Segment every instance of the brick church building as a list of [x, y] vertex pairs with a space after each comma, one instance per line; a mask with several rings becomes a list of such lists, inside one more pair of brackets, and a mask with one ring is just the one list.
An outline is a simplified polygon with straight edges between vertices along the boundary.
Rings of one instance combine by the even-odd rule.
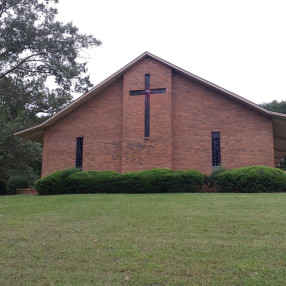
[[208, 175], [213, 169], [223, 165], [226, 169], [255, 165], [275, 166], [283, 159], [286, 151], [286, 115], [268, 111], [245, 99], [178, 67], [152, 54], [145, 52], [114, 74], [96, 86], [40, 125], [15, 133], [25, 139], [43, 142], [42, 176], [58, 170], [70, 167], [77, 167], [83, 170], [113, 170], [119, 172], [135, 171], [154, 168], [185, 169], [196, 169]]

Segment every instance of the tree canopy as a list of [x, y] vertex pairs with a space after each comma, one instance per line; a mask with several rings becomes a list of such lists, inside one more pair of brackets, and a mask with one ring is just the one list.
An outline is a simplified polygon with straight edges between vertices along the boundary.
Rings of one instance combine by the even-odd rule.
[[[64, 106], [71, 98], [71, 92], [77, 92], [82, 93], [92, 86], [87, 73], [86, 64], [80, 56], [81, 51], [90, 47], [102, 44], [91, 35], [80, 34], [77, 27], [70, 23], [64, 24], [56, 20], [57, 10], [52, 4], [58, 3], [58, 0], [47, 0], [43, 1], [35, 0], [2, 0], [0, 7], [0, 89], [1, 103], [8, 115], [13, 117], [13, 110], [11, 110], [11, 91], [13, 90], [14, 97], [21, 98], [25, 111], [34, 113], [43, 112], [51, 114]], [[50, 86], [54, 86], [54, 88], [48, 88], [47, 81]]]
[[285, 113], [286, 115], [286, 101], [280, 101], [280, 102], [276, 100], [274, 100], [268, 103], [265, 103], [261, 104], [262, 107], [268, 110], [281, 113]]
[[43, 120], [38, 114], [44, 114], [50, 116], [65, 106], [72, 98], [72, 93], [84, 93], [92, 86], [87, 71], [85, 59], [81, 56], [83, 51], [91, 47], [97, 46], [102, 43], [91, 35], [79, 34], [79, 29], [70, 22], [65, 24], [57, 20], [57, 12], [56, 5], [59, 0], [0, 0], [0, 129], [0, 177], [6, 177], [11, 172], [30, 169], [35, 159], [40, 157], [40, 146], [30, 142], [23, 142], [11, 135], [15, 132], [36, 124]]

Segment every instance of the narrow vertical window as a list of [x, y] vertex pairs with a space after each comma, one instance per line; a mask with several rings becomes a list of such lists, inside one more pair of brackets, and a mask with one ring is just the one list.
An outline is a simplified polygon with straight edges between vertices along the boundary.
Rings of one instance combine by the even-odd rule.
[[221, 166], [221, 156], [220, 139], [220, 132], [212, 132], [212, 164], [213, 170], [216, 167]]
[[77, 137], [76, 140], [76, 168], [80, 169], [81, 171], [82, 169], [83, 152], [83, 137]]

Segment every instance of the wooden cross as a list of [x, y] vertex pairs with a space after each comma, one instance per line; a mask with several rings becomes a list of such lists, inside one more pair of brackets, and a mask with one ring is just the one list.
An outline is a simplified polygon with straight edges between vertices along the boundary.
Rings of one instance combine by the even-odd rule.
[[150, 135], [150, 95], [153, 94], [163, 94], [167, 91], [166, 90], [165, 88], [155, 89], [150, 89], [150, 74], [145, 74], [145, 90], [138, 90], [130, 91], [130, 95], [132, 96], [141, 95], [145, 95], [145, 137], [149, 137]]

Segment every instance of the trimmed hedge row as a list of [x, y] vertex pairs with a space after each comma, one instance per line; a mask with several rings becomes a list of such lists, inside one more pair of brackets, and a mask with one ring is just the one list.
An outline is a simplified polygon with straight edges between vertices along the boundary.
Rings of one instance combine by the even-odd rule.
[[36, 181], [35, 186], [36, 189], [40, 195], [66, 194], [79, 193], [158, 193], [181, 192], [197, 192], [201, 190], [204, 182], [204, 175], [196, 170], [188, 170], [176, 171], [165, 169], [155, 169], [137, 172], [128, 172], [124, 174], [120, 174], [112, 171], [80, 171], [76, 169], [69, 169], [58, 171]]
[[246, 167], [237, 169], [233, 169], [221, 172], [214, 176], [215, 188], [217, 192], [232, 192], [251, 193], [274, 192], [286, 192], [286, 176], [285, 172], [280, 169], [260, 166], [256, 166], [254, 167]]
[[227, 192], [255, 193], [262, 192], [286, 192], [286, 173], [280, 169], [260, 166], [257, 167], [246, 167], [238, 169], [224, 170], [222, 169], [209, 177], [204, 176], [203, 174], [195, 170], [176, 171], [165, 169], [155, 169], [137, 172], [130, 172], [123, 174], [111, 171], [80, 171], [77, 169], [70, 169], [58, 171], [40, 179], [35, 183], [35, 187], [40, 195], [70, 194], [75, 193], [154, 193], [187, 192], [200, 192], [204, 183], [208, 185], [211, 191], [224, 193]]

